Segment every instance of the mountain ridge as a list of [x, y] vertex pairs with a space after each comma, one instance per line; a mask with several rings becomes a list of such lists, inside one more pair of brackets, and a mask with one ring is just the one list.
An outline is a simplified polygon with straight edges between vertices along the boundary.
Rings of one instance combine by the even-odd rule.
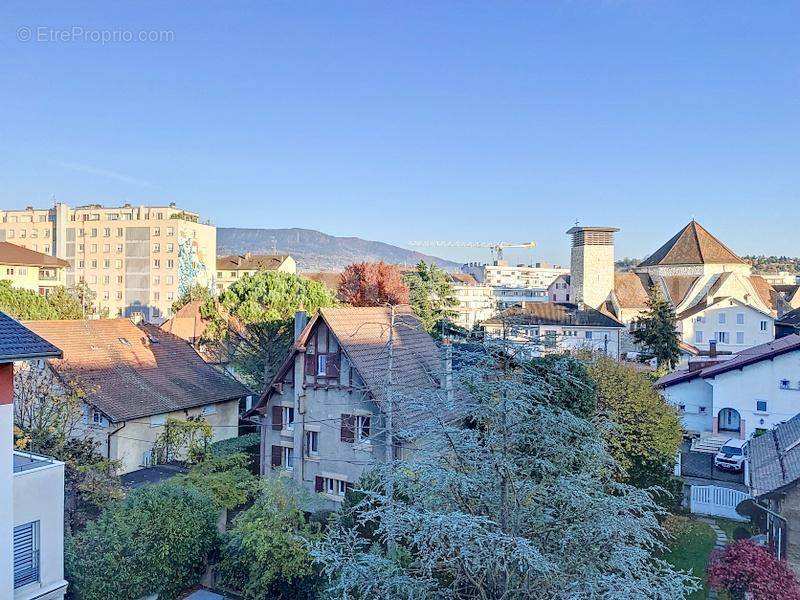
[[333, 236], [316, 230], [301, 228], [269, 229], [257, 228], [217, 227], [217, 255], [221, 256], [249, 252], [256, 254], [271, 254], [274, 248], [278, 254], [289, 254], [297, 261], [298, 271], [341, 271], [349, 264], [360, 261], [383, 261], [389, 263], [412, 266], [423, 260], [449, 271], [460, 270], [461, 264], [393, 245], [385, 242], [369, 240], [357, 237], [347, 237]]

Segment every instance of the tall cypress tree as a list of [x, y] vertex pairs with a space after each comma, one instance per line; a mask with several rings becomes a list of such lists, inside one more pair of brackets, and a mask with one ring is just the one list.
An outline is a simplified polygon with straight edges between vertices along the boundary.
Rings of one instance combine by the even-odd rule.
[[656, 357], [659, 368], [665, 367], [674, 368], [680, 359], [679, 336], [676, 326], [676, 318], [675, 311], [672, 305], [664, 296], [659, 287], [654, 286], [650, 289], [650, 293], [645, 314], [638, 322], [638, 326], [633, 333], [634, 338], [652, 353]]

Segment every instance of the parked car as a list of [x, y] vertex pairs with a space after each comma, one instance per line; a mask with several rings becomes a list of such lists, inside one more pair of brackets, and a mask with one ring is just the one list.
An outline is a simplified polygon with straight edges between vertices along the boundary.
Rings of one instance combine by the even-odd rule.
[[714, 461], [715, 467], [725, 470], [738, 471], [742, 471], [746, 455], [746, 451], [747, 441], [739, 439], [731, 438], [725, 442], [715, 456]]

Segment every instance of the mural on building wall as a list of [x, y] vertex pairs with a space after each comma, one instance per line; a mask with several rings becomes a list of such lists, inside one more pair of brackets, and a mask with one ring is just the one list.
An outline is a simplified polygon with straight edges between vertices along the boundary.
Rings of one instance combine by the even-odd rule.
[[185, 227], [180, 227], [178, 233], [178, 291], [179, 297], [189, 290], [192, 285], [199, 284], [211, 288], [212, 282], [207, 264], [208, 258], [198, 242], [196, 231]]

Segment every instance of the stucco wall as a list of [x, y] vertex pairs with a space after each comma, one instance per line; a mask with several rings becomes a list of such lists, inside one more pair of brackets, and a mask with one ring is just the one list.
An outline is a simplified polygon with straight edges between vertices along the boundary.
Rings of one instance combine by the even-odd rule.
[[[709, 340], [716, 339], [718, 343], [717, 348], [721, 351], [739, 352], [744, 349], [774, 340], [774, 319], [750, 307], [731, 301], [725, 301], [704, 310], [688, 318], [678, 322], [678, 327], [684, 342], [704, 350], [709, 349]], [[721, 343], [718, 332], [727, 332], [729, 339], [728, 343]], [[761, 330], [761, 321], [766, 322], [766, 330]], [[744, 320], [741, 324], [737, 322], [737, 316]], [[724, 315], [724, 323], [720, 322], [720, 315]], [[741, 342], [737, 337], [738, 333], [743, 336]], [[698, 338], [698, 331], [702, 332], [702, 336]]]
[[[712, 428], [714, 412], [713, 399], [713, 387], [706, 381], [700, 378], [692, 380], [663, 389], [661, 393], [668, 402], [680, 410], [681, 419], [686, 430], [690, 432], [711, 432]], [[681, 411], [680, 405], [684, 407]]]
[[50, 600], [63, 597], [63, 590], [48, 596], [48, 590], [63, 588], [65, 584], [63, 564], [64, 502], [64, 464], [57, 462], [40, 468], [15, 474], [13, 483], [14, 507], [14, 527], [39, 520], [40, 558], [40, 581], [17, 589], [14, 598], [16, 600], [39, 598]]
[[783, 499], [781, 507], [781, 515], [787, 519], [787, 544], [786, 548], [787, 556], [787, 560], [792, 567], [796, 574], [800, 575], [800, 489], [796, 486], [789, 490]]

